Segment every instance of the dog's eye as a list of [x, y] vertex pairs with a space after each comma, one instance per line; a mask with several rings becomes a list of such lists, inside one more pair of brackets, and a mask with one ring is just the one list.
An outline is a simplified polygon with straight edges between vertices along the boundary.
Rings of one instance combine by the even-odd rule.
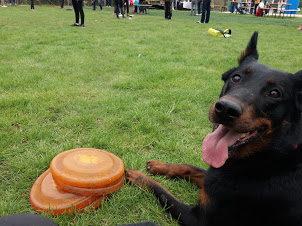
[[233, 76], [232, 79], [233, 82], [237, 83], [241, 80], [241, 76], [237, 74]]
[[269, 96], [273, 98], [279, 98], [280, 96], [280, 92], [277, 90], [273, 90], [269, 92]]

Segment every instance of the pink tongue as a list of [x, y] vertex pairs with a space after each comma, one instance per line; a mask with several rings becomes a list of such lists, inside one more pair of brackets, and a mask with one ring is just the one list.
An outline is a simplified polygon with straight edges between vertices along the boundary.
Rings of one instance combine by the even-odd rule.
[[220, 124], [218, 128], [212, 133], [206, 136], [203, 142], [202, 147], [202, 154], [204, 162], [209, 165], [215, 168], [219, 168], [223, 166], [225, 162], [228, 158], [228, 147], [232, 146], [241, 136], [242, 134], [232, 131]]

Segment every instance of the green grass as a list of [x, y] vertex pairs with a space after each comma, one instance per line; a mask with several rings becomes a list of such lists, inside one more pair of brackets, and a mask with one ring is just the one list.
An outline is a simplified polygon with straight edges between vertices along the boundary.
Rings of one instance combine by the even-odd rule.
[[[132, 20], [117, 20], [112, 14], [114, 8], [105, 8], [103, 12], [84, 8], [86, 29], [82, 29], [68, 26], [74, 22], [74, 13], [58, 7], [44, 7], [36, 6], [37, 12], [30, 11], [30, 6], [0, 8], [0, 113], [0, 216], [18, 213], [35, 213], [29, 201], [29, 193], [32, 185], [39, 175], [47, 169], [52, 159], [60, 152], [74, 148], [89, 147], [102, 149], [112, 152], [122, 159], [126, 168], [136, 169], [146, 172], [145, 167], [146, 160], [153, 159], [174, 163], [186, 163], [206, 168], [201, 155], [201, 146], [204, 136], [211, 131], [211, 125], [208, 120], [208, 110], [219, 95], [222, 83], [220, 77], [224, 71], [237, 65], [237, 57], [246, 46], [250, 37], [255, 30], [259, 31], [258, 49], [260, 54], [260, 61], [276, 68], [294, 73], [301, 69], [301, 57], [302, 33], [295, 29], [302, 24], [302, 18], [287, 18], [281, 19], [270, 17], [259, 18], [248, 15], [236, 15], [213, 12], [209, 24], [195, 24], [200, 17], [191, 17], [189, 11], [174, 11], [171, 22], [164, 20], [164, 10], [151, 10], [149, 15], [135, 15]], [[88, 213], [54, 217], [48, 216], [60, 225], [116, 225], [151, 220], [162, 226], [178, 224], [158, 204], [155, 198], [148, 192], [125, 183], [123, 187], [109, 198], [99, 209]], [[199, 196], [199, 188], [186, 182], [177, 180], [167, 180], [156, 175], [155, 179], [160, 182], [181, 200], [189, 204], [196, 204]], [[206, 31], [210, 28], [232, 29], [232, 37], [226, 39], [209, 36]]]

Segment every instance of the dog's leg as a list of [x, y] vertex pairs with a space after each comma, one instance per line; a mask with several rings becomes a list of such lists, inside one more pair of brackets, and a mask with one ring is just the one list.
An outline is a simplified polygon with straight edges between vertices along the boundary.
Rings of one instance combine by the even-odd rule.
[[134, 171], [129, 169], [125, 170], [127, 181], [140, 187], [146, 188], [156, 196], [162, 206], [167, 209], [167, 211], [171, 214], [173, 218], [178, 219], [182, 225], [197, 225], [197, 216], [193, 212], [194, 207], [185, 204], [176, 199], [173, 195], [157, 182], [152, 179], [148, 177], [143, 173], [139, 171]]
[[196, 184], [198, 187], [202, 188], [204, 184], [204, 176], [206, 172], [206, 170], [201, 169], [197, 167], [185, 164], [169, 164], [158, 161], [152, 160], [151, 160], [147, 162], [147, 168], [151, 174], [156, 175], [165, 175], [167, 179], [168, 178], [171, 178], [178, 177], [182, 179], [185, 179]]

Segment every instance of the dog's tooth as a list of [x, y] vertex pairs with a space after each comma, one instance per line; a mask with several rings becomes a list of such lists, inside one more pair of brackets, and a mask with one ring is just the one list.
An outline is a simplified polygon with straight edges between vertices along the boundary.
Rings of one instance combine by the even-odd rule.
[[242, 138], [246, 137], [247, 133], [242, 133], [240, 138]]

